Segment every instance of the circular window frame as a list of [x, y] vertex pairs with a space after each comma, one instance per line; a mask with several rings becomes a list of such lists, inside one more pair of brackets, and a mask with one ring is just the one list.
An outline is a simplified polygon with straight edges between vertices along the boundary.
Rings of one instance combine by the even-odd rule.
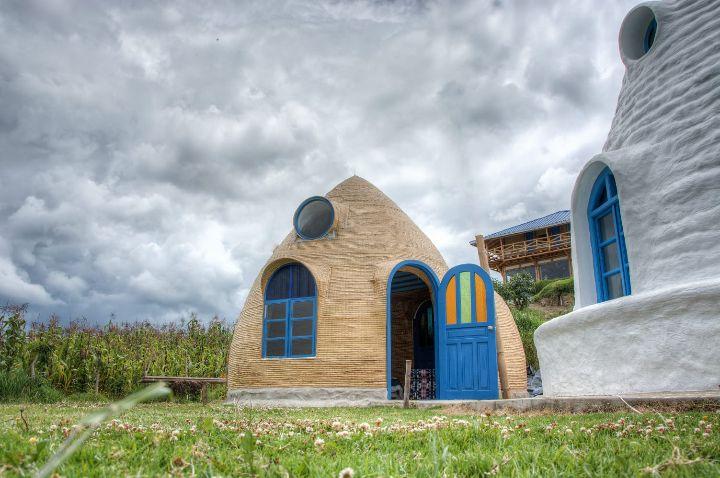
[[[621, 25], [618, 40], [619, 49], [622, 61], [628, 67], [645, 58], [652, 53], [661, 33], [661, 21], [656, 11], [651, 5], [645, 4], [641, 4], [630, 10], [625, 17]], [[654, 32], [652, 44], [645, 50], [648, 30], [654, 21]]]
[[[296, 209], [293, 219], [293, 224], [295, 232], [301, 239], [309, 241], [312, 240], [319, 240], [325, 238], [333, 228], [335, 223], [335, 208], [330, 200], [321, 196], [313, 196], [304, 200]], [[301, 212], [308, 204], [315, 201], [321, 201], [329, 205], [331, 214], [329, 225], [323, 233], [315, 237], [305, 236], [300, 230], [298, 226], [298, 220]]]

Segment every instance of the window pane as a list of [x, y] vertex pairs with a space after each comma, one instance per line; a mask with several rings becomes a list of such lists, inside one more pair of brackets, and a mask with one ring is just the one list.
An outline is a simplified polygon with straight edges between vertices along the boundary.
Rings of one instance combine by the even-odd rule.
[[305, 297], [311, 297], [316, 295], [314, 278], [308, 269], [299, 263], [293, 263], [284, 266], [277, 270], [273, 275], [266, 289], [266, 300], [272, 300]]
[[449, 325], [453, 325], [457, 323], [456, 298], [456, 276], [452, 276], [447, 285], [446, 292], [446, 323]]
[[286, 317], [286, 303], [281, 302], [279, 303], [271, 303], [267, 305], [266, 319], [270, 320], [275, 319], [282, 319]]
[[599, 196], [597, 198], [594, 205], [593, 209], [597, 208], [603, 204], [608, 201], [607, 191], [605, 187], [603, 187], [601, 192]]
[[296, 221], [297, 232], [302, 236], [309, 239], [313, 239], [321, 237], [332, 227], [334, 213], [332, 206], [328, 200], [318, 198], [307, 203], [297, 212]]
[[606, 280], [608, 296], [608, 299], [611, 299], [623, 296], [624, 295], [622, 285], [621, 274], [617, 273], [607, 277]]
[[601, 241], [603, 242], [615, 236], [615, 229], [613, 217], [613, 213], [612, 208], [607, 214], [603, 216], [598, 219], [598, 229], [599, 227]]
[[292, 306], [293, 310], [292, 311], [292, 316], [297, 318], [298, 317], [313, 317], [313, 301], [302, 301], [300, 302], [294, 302]]
[[294, 339], [291, 346], [292, 348], [291, 355], [295, 356], [300, 355], [312, 355], [312, 339]]
[[270, 300], [283, 299], [289, 296], [292, 271], [292, 264], [282, 267], [274, 273], [266, 289], [266, 299]]
[[485, 285], [482, 279], [478, 274], [474, 274], [475, 290], [475, 308], [476, 316], [475, 321], [481, 323], [487, 321], [487, 293]]
[[285, 356], [285, 340], [270, 340], [266, 342], [266, 357], [281, 357]]
[[267, 338], [280, 338], [285, 336], [286, 326], [286, 321], [275, 321], [267, 323]]
[[313, 319], [307, 319], [305, 320], [292, 320], [292, 336], [304, 336], [313, 335]]
[[542, 280], [548, 279], [552, 279], [565, 278], [570, 276], [569, 268], [569, 264], [567, 259], [558, 259], [550, 262], [544, 263], [539, 264], [539, 266]]
[[295, 298], [316, 296], [314, 279], [308, 269], [302, 266], [298, 266], [293, 277], [293, 284], [291, 293], [291, 297]]
[[459, 274], [460, 292], [460, 323], [471, 323], [471, 300], [470, 277], [470, 272], [462, 272]]
[[617, 242], [612, 242], [612, 243], [602, 248], [603, 253], [604, 265], [604, 272], [608, 272], [614, 269], [616, 269], [620, 267], [617, 245]]

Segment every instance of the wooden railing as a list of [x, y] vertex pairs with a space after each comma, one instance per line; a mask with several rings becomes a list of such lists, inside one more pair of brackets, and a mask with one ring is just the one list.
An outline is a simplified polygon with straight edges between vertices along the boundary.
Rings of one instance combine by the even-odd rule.
[[541, 255], [548, 253], [570, 249], [571, 241], [571, 237], [569, 232], [564, 232], [559, 234], [508, 244], [504, 244], [493, 248], [487, 249], [489, 260], [491, 267], [510, 260]]

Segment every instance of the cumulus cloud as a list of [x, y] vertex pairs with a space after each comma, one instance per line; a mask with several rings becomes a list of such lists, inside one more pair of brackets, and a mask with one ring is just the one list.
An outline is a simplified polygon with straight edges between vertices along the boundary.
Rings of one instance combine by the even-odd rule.
[[634, 1], [481, 2], [342, 2], [337, 1], [179, 2], [172, 5], [27, 0], [1, 3], [0, 16], [0, 301], [29, 302], [42, 319], [54, 311], [66, 318], [82, 315], [102, 323], [111, 313], [124, 320], [171, 320], [191, 311], [234, 319], [260, 266], [289, 229], [294, 208], [307, 196], [324, 193], [353, 172], [365, 177], [392, 197], [435, 241], [450, 264], [477, 260], [468, 243], [478, 231], [485, 234], [568, 206], [574, 176], [585, 161], [600, 150], [609, 126], [623, 71], [615, 46], [619, 24]]

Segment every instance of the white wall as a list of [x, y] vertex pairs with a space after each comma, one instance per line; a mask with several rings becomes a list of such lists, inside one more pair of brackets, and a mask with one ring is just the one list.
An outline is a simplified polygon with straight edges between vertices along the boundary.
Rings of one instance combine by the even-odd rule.
[[[603, 152], [589, 160], [577, 179], [572, 198], [572, 248], [576, 293], [576, 311], [542, 325], [535, 334], [546, 395], [604, 394], [646, 391], [716, 389], [720, 383], [720, 244], [720, 105], [720, 17], [717, 0], [695, 0], [686, 2], [646, 2], [641, 9], [631, 11], [621, 29], [621, 57], [627, 68], [616, 111]], [[597, 304], [587, 213], [589, 194], [596, 177], [606, 165], [613, 171], [617, 186], [629, 262], [632, 296]], [[632, 22], [646, 22], [651, 11], [659, 24], [654, 43], [649, 52], [637, 59], [638, 26]]]

